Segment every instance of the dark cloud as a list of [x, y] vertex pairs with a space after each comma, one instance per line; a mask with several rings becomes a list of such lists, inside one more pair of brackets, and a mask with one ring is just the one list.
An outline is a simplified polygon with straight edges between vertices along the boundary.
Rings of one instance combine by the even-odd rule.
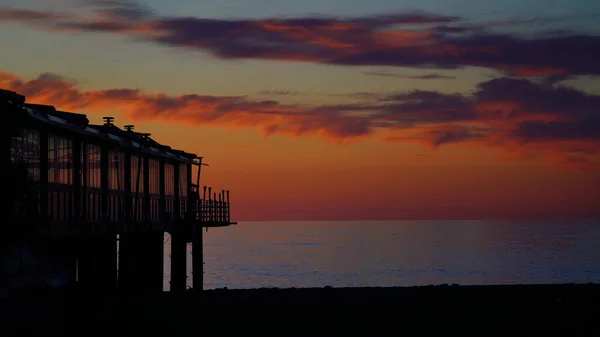
[[465, 66], [486, 67], [506, 71], [517, 75], [530, 76], [550, 75], [567, 73], [572, 74], [600, 74], [600, 64], [596, 61], [600, 56], [600, 36], [581, 36], [575, 35], [560, 37], [546, 37], [526, 39], [507, 35], [482, 33], [473, 35], [454, 37], [440, 37], [434, 43], [426, 45], [414, 45], [402, 47], [395, 47], [346, 55], [331, 59], [326, 63], [349, 65], [381, 65], [449, 69], [454, 69]]
[[22, 9], [4, 8], [0, 7], [0, 21], [11, 22], [18, 22], [31, 23], [35, 24], [37, 22], [51, 22], [61, 20], [66, 20], [73, 19], [71, 16], [64, 14], [42, 11], [28, 10]]
[[438, 79], [454, 79], [457, 77], [431, 73], [433, 74], [417, 75], [406, 75], [388, 72], [378, 71], [366, 71], [361, 73], [368, 76], [392, 77], [392, 78], [415, 79], [419, 80]]
[[44, 81], [63, 82], [70, 82], [72, 81], [63, 76], [58, 74], [52, 73], [50, 73], [46, 72], [48, 73], [43, 73], [39, 75], [36, 79], [38, 81]]
[[389, 137], [383, 140], [397, 142], [416, 141], [425, 143], [435, 149], [443, 145], [457, 143], [462, 143], [468, 141], [481, 141], [491, 134], [490, 128], [486, 127], [469, 126], [465, 125], [448, 123], [450, 124], [437, 125], [433, 127], [425, 128], [418, 134], [413, 136], [399, 136]]
[[286, 90], [263, 90], [259, 92], [260, 95], [279, 96], [294, 96], [300, 94], [296, 91]]
[[550, 121], [546, 122], [540, 121], [526, 121], [518, 123], [516, 128], [511, 134], [524, 142], [540, 142], [562, 140], [588, 140], [600, 142], [600, 112], [592, 115], [588, 115], [578, 120], [570, 121]]
[[576, 89], [550, 83], [537, 83], [523, 79], [499, 78], [501, 79], [495, 79], [479, 84], [476, 97], [479, 102], [509, 102], [517, 104], [519, 107], [512, 110], [511, 115], [516, 116], [530, 114], [533, 112], [541, 112], [567, 118], [591, 115], [600, 112], [600, 96], [585, 93]]
[[396, 127], [410, 127], [421, 124], [442, 123], [449, 123], [463, 121], [471, 121], [477, 119], [477, 112], [471, 99], [460, 94], [446, 94], [430, 91], [415, 90], [411, 92], [385, 95], [376, 100], [382, 103], [378, 107], [380, 112], [377, 116], [387, 122], [393, 122]]
[[134, 1], [122, 0], [92, 0], [88, 3], [94, 7], [94, 11], [98, 14], [107, 18], [117, 20], [125, 20], [138, 21], [150, 19], [154, 16], [154, 12], [148, 7], [140, 4]]
[[463, 142], [468, 140], [483, 139], [490, 134], [490, 130], [486, 128], [476, 127], [471, 127], [459, 125], [447, 125], [449, 126], [432, 129], [426, 132], [425, 136], [429, 138], [433, 146], [436, 147], [446, 144]]
[[407, 13], [349, 18], [321, 17], [239, 20], [160, 16], [132, 1], [98, 0], [93, 2], [91, 13], [80, 17], [58, 13], [48, 13], [7, 8], [0, 10], [0, 20], [27, 23], [39, 28], [117, 33], [164, 45], [203, 51], [223, 59], [250, 58], [311, 62], [336, 65], [387, 66], [446, 69], [455, 69], [468, 66], [486, 67], [522, 76], [530, 76], [600, 74], [600, 37], [561, 30], [547, 30], [537, 34], [500, 33], [497, 27], [522, 26], [524, 32], [529, 25], [558, 19], [536, 18], [485, 23], [466, 23], [461, 18], [427, 13]]

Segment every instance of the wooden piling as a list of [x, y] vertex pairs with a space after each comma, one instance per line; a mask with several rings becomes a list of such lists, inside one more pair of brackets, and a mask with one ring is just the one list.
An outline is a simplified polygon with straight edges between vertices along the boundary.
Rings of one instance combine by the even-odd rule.
[[163, 291], [163, 280], [164, 248], [163, 243], [164, 237], [162, 233], [158, 232], [142, 232], [138, 233], [121, 235], [119, 242], [119, 288], [132, 292], [159, 292]]
[[117, 246], [116, 235], [104, 235], [102, 236], [91, 236], [77, 239], [78, 283], [81, 288], [90, 291], [107, 291], [114, 290], [117, 285]]

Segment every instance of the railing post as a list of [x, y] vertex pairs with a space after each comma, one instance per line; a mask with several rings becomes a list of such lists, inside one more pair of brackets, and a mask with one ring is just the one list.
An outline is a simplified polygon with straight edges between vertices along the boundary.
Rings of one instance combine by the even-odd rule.
[[222, 193], [219, 193], [218, 210], [218, 222], [223, 222], [223, 198]]
[[223, 221], [226, 222], [227, 222], [227, 205], [226, 201], [225, 190], [222, 191], [223, 205]]
[[201, 221], [203, 222], [207, 221], [207, 214], [208, 212], [206, 198], [207, 186], [203, 186], [203, 195], [201, 204], [202, 204], [201, 210], [202, 208], [201, 217]]
[[213, 210], [213, 222], [218, 222], [218, 207], [219, 207], [217, 198], [217, 194], [215, 191], [213, 194], [213, 201], [214, 205]]
[[227, 214], [227, 223], [229, 224], [231, 222], [230, 213], [230, 193], [228, 189], [226, 192], [226, 196]]
[[208, 187], [208, 199], [209, 209], [208, 214], [208, 221], [211, 222], [213, 221], [213, 211], [212, 192], [212, 188], [210, 187]]

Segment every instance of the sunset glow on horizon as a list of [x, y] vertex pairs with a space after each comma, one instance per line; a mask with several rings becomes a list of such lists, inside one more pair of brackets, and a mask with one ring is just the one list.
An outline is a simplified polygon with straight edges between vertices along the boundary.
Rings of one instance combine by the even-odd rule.
[[549, 3], [539, 0], [506, 0], [501, 4], [462, 0], [451, 6], [442, 0], [304, 1], [233, 1], [225, 3], [172, 0], [169, 5], [155, 0], [145, 2], [89, 0], [26, 1], [0, 0], [0, 88], [26, 95], [27, 102], [52, 105], [61, 110], [88, 114], [91, 123], [101, 124], [102, 116], [114, 115], [117, 127], [134, 123], [137, 131], [151, 133], [155, 141], [200, 155], [210, 166], [203, 169], [201, 184], [231, 191], [232, 220], [347, 220], [497, 218], [600, 218], [600, 3], [578, 0]]

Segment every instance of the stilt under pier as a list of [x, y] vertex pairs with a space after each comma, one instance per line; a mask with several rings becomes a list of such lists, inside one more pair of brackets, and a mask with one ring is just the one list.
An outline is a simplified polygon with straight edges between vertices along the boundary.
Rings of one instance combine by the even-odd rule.
[[192, 248], [192, 268], [193, 272], [192, 276], [193, 288], [195, 290], [203, 290], [203, 285], [204, 281], [203, 274], [203, 268], [204, 264], [203, 259], [203, 227], [199, 223], [194, 229]]
[[187, 245], [183, 220], [175, 224], [173, 229], [171, 232], [171, 270], [170, 291], [181, 292], [185, 291], [187, 288]]
[[60, 285], [67, 285], [71, 286], [76, 284], [77, 280], [77, 241], [72, 239], [58, 239], [55, 241], [47, 241], [42, 244], [42, 248], [51, 264], [52, 264], [52, 268], [56, 268], [60, 271], [62, 280], [65, 283]]
[[164, 279], [163, 274], [164, 252], [164, 234], [161, 232], [142, 232], [144, 233], [124, 234], [120, 235], [119, 244], [119, 272], [118, 279], [120, 288], [130, 291], [146, 291], [159, 292], [163, 291], [163, 287]]
[[116, 235], [108, 235], [104, 236], [83, 237], [78, 239], [77, 259], [78, 281], [79, 286], [83, 289], [96, 291], [101, 290], [111, 290], [115, 288], [117, 284], [117, 246]]

